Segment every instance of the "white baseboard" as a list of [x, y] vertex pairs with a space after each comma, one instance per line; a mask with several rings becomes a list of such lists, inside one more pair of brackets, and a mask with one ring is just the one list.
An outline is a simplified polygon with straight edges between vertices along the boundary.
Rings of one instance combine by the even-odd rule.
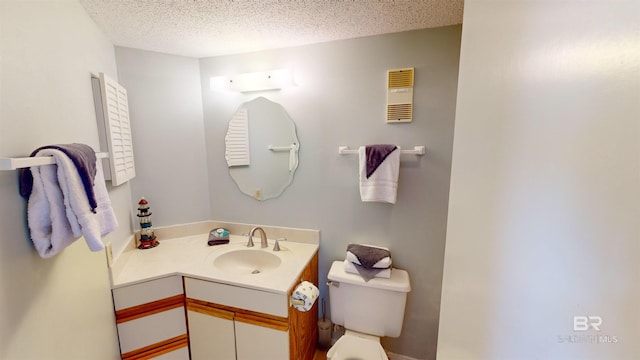
[[389, 360], [421, 360], [419, 359], [418, 359], [406, 356], [393, 353], [387, 352], [387, 357], [388, 355]]

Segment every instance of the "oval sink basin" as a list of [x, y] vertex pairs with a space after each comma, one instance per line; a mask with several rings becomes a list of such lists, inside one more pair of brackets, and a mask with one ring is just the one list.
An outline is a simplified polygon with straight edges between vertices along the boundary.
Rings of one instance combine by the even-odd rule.
[[256, 274], [263, 273], [276, 268], [281, 265], [281, 259], [276, 255], [266, 251], [246, 249], [232, 251], [222, 254], [215, 258], [213, 264], [221, 270], [242, 275], [249, 274]]

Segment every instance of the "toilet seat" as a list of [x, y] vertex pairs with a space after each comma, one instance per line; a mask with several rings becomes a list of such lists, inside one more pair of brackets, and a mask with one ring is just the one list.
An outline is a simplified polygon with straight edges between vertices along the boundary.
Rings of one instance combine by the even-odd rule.
[[337, 341], [329, 350], [327, 354], [327, 359], [334, 360], [389, 360], [379, 341], [371, 340], [373, 339], [362, 337], [348, 332], [337, 340]]

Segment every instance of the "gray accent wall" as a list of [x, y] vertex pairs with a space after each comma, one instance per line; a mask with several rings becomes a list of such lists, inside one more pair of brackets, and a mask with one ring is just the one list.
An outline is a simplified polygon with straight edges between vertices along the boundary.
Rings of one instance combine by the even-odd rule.
[[116, 58], [120, 83], [127, 89], [129, 104], [136, 169], [136, 177], [131, 180], [132, 202], [136, 208], [139, 197], [145, 197], [153, 213], [152, 220], [154, 226], [166, 226], [210, 219], [208, 198], [207, 155], [205, 144], [200, 83], [199, 63], [196, 59], [121, 47], [116, 47]]
[[[386, 246], [391, 249], [394, 266], [409, 271], [412, 287], [408, 300], [402, 335], [396, 339], [384, 339], [383, 345], [391, 352], [422, 359], [435, 359], [449, 189], [461, 26], [446, 27], [245, 54], [200, 59], [200, 64], [211, 212], [211, 219], [226, 221], [319, 229], [321, 234], [319, 273], [321, 296], [327, 299], [326, 275], [333, 260], [344, 260], [347, 245], [352, 242]], [[282, 104], [296, 124], [300, 143], [300, 163], [293, 182], [279, 198], [260, 202], [241, 193], [229, 175], [224, 156], [224, 138], [230, 118], [241, 104], [259, 95]], [[358, 187], [358, 156], [337, 154], [339, 145], [356, 146], [378, 143], [393, 143], [405, 148], [426, 145], [426, 156], [403, 156], [400, 171], [397, 204], [361, 202]], [[288, 67], [294, 71], [297, 86], [277, 91], [241, 93], [211, 91], [209, 84], [210, 77], [274, 69]], [[385, 124], [387, 70], [415, 66], [414, 117], [412, 124]]]

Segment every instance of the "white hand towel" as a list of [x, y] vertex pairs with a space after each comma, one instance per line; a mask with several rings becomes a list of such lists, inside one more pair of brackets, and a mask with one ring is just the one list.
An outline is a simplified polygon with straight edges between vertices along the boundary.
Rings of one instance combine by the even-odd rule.
[[53, 256], [66, 247], [75, 241], [74, 232], [67, 218], [62, 191], [59, 185], [56, 173], [57, 168], [56, 165], [43, 165], [30, 168], [33, 176], [33, 188], [27, 204], [27, 213], [30, 236], [38, 254], [43, 258], [47, 258]]
[[38, 152], [37, 156], [53, 155], [57, 165], [49, 165], [32, 167], [31, 172], [33, 176], [33, 189], [27, 206], [29, 226], [33, 243], [41, 257], [46, 258], [53, 256], [65, 248], [78, 238], [84, 236], [85, 240], [91, 251], [99, 251], [105, 248], [101, 238], [117, 228], [117, 221], [111, 205], [105, 185], [103, 172], [99, 162], [96, 165], [96, 175], [94, 181], [94, 190], [97, 204], [96, 213], [92, 213], [90, 205], [79, 174], [73, 162], [61, 151], [54, 149], [44, 149]]
[[362, 145], [359, 149], [359, 158], [360, 188], [361, 200], [364, 202], [386, 202], [395, 204], [397, 196], [397, 191], [399, 171], [400, 157], [401, 150], [399, 146], [395, 151], [391, 152], [370, 177], [366, 178], [366, 147]]

